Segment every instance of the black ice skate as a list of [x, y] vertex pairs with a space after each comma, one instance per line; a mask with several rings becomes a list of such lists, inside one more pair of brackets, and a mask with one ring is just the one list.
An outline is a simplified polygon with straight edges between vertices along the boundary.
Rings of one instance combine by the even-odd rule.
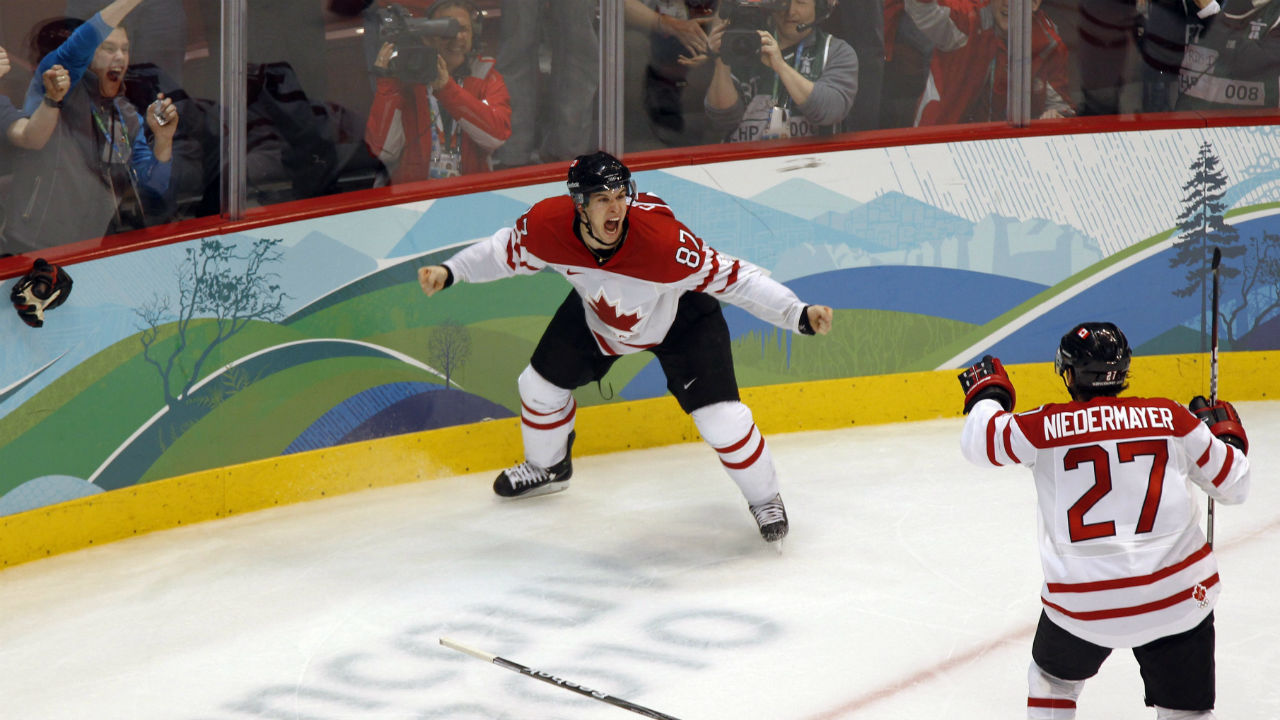
[[762, 538], [767, 542], [771, 543], [780, 541], [787, 535], [789, 528], [786, 512], [780, 494], [775, 494], [771, 499], [761, 504], [749, 506], [758, 524]]
[[525, 461], [502, 472], [494, 482], [493, 489], [497, 495], [510, 498], [521, 497], [529, 497], [557, 492], [567, 489], [572, 472], [571, 452], [576, 433], [571, 431], [568, 437], [564, 459], [549, 468], [543, 468]]

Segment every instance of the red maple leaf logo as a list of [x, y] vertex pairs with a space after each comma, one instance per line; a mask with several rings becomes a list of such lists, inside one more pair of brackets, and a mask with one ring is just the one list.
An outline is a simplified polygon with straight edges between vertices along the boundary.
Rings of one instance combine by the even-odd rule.
[[600, 320], [610, 327], [624, 334], [630, 334], [641, 318], [638, 311], [632, 314], [619, 314], [619, 308], [620, 302], [609, 303], [602, 289], [596, 297], [591, 300], [590, 306]]

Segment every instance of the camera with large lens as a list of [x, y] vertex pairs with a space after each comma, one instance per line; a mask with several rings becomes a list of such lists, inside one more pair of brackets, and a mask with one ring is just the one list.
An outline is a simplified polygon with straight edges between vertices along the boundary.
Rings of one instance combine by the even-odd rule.
[[428, 42], [428, 38], [454, 38], [463, 30], [461, 24], [455, 18], [435, 19], [416, 18], [402, 5], [395, 4], [372, 9], [381, 41], [395, 45], [395, 51], [388, 65], [387, 74], [405, 83], [430, 84], [436, 81], [438, 72], [438, 51]]
[[720, 54], [727, 64], [740, 66], [758, 60], [762, 47], [759, 31], [775, 32], [773, 17], [775, 13], [788, 11], [792, 0], [724, 0], [720, 6], [721, 15], [731, 23], [722, 38]]

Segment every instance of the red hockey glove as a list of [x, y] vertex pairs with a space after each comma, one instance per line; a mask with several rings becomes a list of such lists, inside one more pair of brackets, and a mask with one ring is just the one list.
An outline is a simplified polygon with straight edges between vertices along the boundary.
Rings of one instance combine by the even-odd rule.
[[1248, 439], [1239, 417], [1232, 404], [1222, 400], [1217, 400], [1212, 406], [1204, 396], [1195, 396], [1189, 404], [1189, 409], [1208, 426], [1211, 432], [1221, 440], [1237, 448], [1247, 455], [1248, 447]]
[[978, 401], [984, 399], [993, 399], [999, 402], [1006, 411], [1011, 411], [1015, 404], [1016, 392], [1000, 360], [990, 355], [985, 355], [981, 361], [957, 376], [965, 393], [963, 412], [967, 415]]

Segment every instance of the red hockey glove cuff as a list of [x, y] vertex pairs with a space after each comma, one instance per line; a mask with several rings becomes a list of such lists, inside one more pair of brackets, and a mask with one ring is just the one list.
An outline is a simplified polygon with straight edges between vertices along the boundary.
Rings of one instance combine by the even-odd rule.
[[1195, 396], [1189, 405], [1190, 410], [1209, 427], [1210, 431], [1222, 441], [1229, 444], [1247, 454], [1248, 450], [1248, 439], [1238, 414], [1231, 403], [1219, 399], [1211, 405], [1204, 396]]
[[978, 401], [984, 399], [993, 399], [1000, 403], [1006, 411], [1011, 411], [1016, 401], [1016, 392], [1000, 360], [990, 355], [985, 355], [982, 360], [958, 375], [959, 381], [965, 393], [963, 412], [967, 415]]

